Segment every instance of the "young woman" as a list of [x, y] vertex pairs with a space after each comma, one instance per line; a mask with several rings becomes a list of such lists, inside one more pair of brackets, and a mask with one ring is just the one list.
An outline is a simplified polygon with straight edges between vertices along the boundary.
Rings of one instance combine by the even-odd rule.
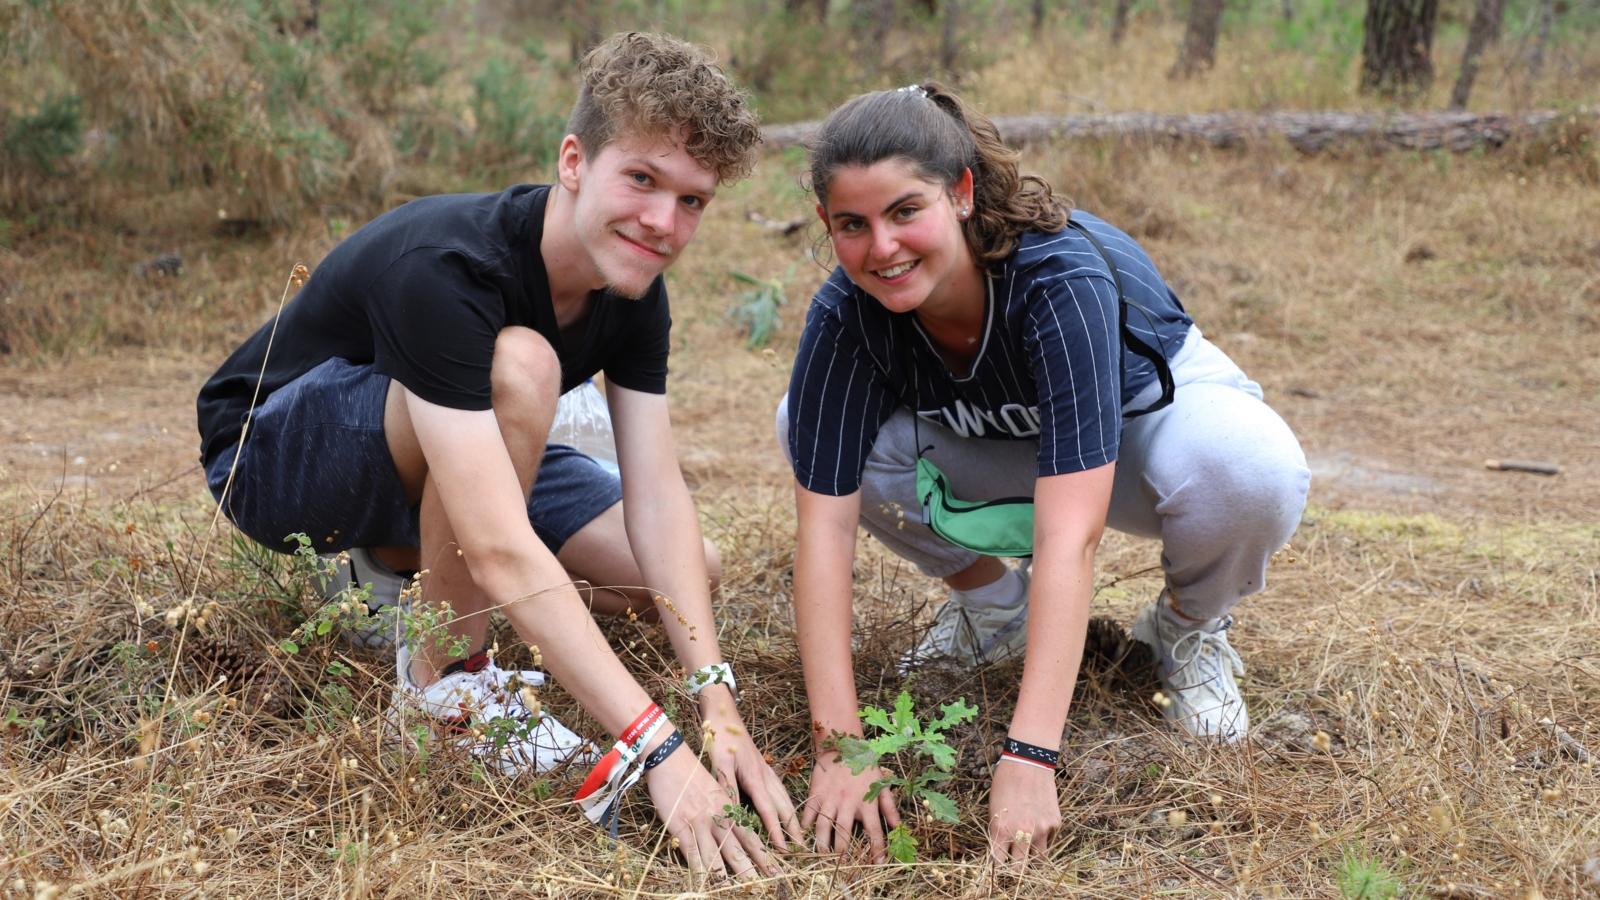
[[[884, 826], [899, 822], [892, 794], [862, 800], [878, 771], [854, 775], [820, 742], [832, 733], [861, 734], [850, 649], [851, 575], [857, 524], [953, 590], [926, 636], [903, 659], [906, 669], [940, 658], [971, 666], [1025, 653], [1017, 708], [991, 785], [990, 834], [996, 858], [1019, 860], [1045, 852], [1062, 824], [1053, 773], [1086, 631], [1096, 548], [1105, 527], [1160, 539], [1166, 587], [1135, 620], [1133, 634], [1157, 650], [1169, 718], [1193, 736], [1233, 742], [1245, 734], [1249, 720], [1234, 677], [1244, 669], [1225, 637], [1232, 605], [1263, 588], [1267, 560], [1291, 536], [1303, 509], [1310, 476], [1296, 438], [1239, 368], [1201, 334], [1145, 253], [1129, 236], [1090, 214], [1070, 209], [1040, 178], [1018, 175], [1017, 155], [1003, 144], [991, 122], [937, 83], [857, 96], [830, 115], [816, 138], [810, 164], [811, 183], [838, 265], [812, 302], [777, 426], [797, 479], [796, 615], [806, 686], [819, 747], [802, 824], [816, 823], [818, 850], [843, 849], [858, 821], [881, 858]], [[947, 493], [964, 501], [1032, 497], [1032, 547], [985, 552], [1031, 558], [1031, 571], [976, 552], [988, 521], [930, 529], [918, 481], [919, 456], [943, 471]]]

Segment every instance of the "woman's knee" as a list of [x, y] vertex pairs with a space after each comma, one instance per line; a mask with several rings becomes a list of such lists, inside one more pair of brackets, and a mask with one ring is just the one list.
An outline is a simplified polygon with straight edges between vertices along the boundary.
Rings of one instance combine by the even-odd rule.
[[1296, 528], [1306, 503], [1311, 477], [1298, 443], [1285, 427], [1282, 435], [1256, 435], [1257, 439], [1238, 442], [1226, 447], [1212, 447], [1191, 459], [1191, 467], [1180, 491], [1187, 505], [1203, 507], [1214, 517], [1221, 515], [1241, 529], [1286, 536]]
[[1302, 449], [1289, 426], [1266, 405], [1237, 391], [1208, 385], [1186, 385], [1179, 390], [1191, 392], [1183, 418], [1162, 423], [1143, 452], [1144, 470], [1140, 476], [1158, 498], [1156, 511], [1164, 517], [1184, 513], [1196, 513], [1208, 520], [1224, 517], [1244, 528], [1289, 532], [1297, 524], [1306, 501], [1310, 477]]

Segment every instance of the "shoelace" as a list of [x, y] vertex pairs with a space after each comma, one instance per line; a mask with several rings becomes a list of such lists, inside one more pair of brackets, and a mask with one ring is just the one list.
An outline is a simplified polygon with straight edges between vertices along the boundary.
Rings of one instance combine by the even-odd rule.
[[[1233, 618], [1229, 615], [1215, 631], [1197, 629], [1187, 632], [1172, 645], [1172, 656], [1176, 672], [1188, 669], [1206, 669], [1200, 674], [1204, 676], [1184, 689], [1207, 685], [1216, 679], [1221, 660], [1230, 661], [1235, 675], [1242, 675], [1244, 671], [1242, 659], [1225, 639], [1219, 640], [1233, 624]], [[1216, 660], [1214, 667], [1205, 667], [1205, 661]]]

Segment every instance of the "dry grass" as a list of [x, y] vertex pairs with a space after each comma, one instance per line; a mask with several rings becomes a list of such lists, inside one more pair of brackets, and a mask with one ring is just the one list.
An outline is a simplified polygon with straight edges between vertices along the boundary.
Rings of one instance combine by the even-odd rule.
[[[1157, 718], [1146, 685], [1100, 663], [1091, 665], [1071, 711], [1061, 792], [1068, 829], [1049, 862], [1018, 879], [982, 863], [986, 758], [1011, 711], [1016, 668], [927, 672], [903, 685], [892, 666], [940, 592], [867, 541], [857, 566], [857, 683], [866, 702], [886, 703], [905, 685], [922, 706], [965, 695], [982, 714], [957, 734], [959, 826], [915, 818], [926, 861], [882, 868], [797, 853], [761, 892], [795, 896], [1338, 896], [1335, 871], [1349, 852], [1375, 860], [1415, 892], [1464, 897], [1585, 896], [1600, 890], [1600, 781], [1575, 746], [1600, 755], [1600, 527], [1600, 462], [1592, 451], [1600, 368], [1590, 347], [1600, 311], [1600, 245], [1586, 223], [1600, 200], [1593, 146], [1453, 157], [1409, 154], [1304, 158], [1272, 147], [1237, 152], [1109, 143], [1031, 150], [1026, 163], [1145, 243], [1208, 333], [1248, 368], [1301, 437], [1318, 472], [1311, 509], [1267, 593], [1240, 606], [1235, 642], [1250, 668], [1246, 688], [1257, 730], [1247, 747], [1223, 751], [1182, 743]], [[606, 847], [567, 804], [573, 780], [481, 778], [470, 761], [442, 751], [423, 761], [400, 752], [379, 727], [388, 692], [388, 661], [321, 643], [288, 658], [265, 651], [310, 608], [309, 589], [278, 560], [246, 549], [223, 526], [201, 556], [212, 515], [193, 456], [192, 393], [232, 340], [269, 313], [290, 264], [314, 261], [335, 239], [324, 219], [279, 236], [200, 241], [182, 232], [56, 236], [0, 256], [0, 279], [32, 299], [6, 313], [13, 353], [0, 379], [0, 683], [0, 765], [0, 896], [31, 897], [75, 885], [85, 896], [673, 896], [696, 887], [664, 854], [642, 794], [628, 803], [620, 848]], [[793, 525], [786, 475], [771, 438], [771, 408], [784, 388], [804, 299], [823, 276], [802, 238], [776, 238], [743, 221], [750, 208], [776, 219], [810, 215], [787, 156], [719, 199], [672, 283], [675, 319], [672, 399], [684, 466], [727, 567], [719, 622], [756, 738], [803, 793], [808, 739], [788, 597]], [[1155, 546], [1111, 534], [1102, 551], [1095, 613], [1125, 623], [1157, 590]], [[771, 352], [745, 351], [727, 319], [733, 269], [786, 279], [791, 300]], [[673, 697], [674, 679], [659, 634], [620, 623], [610, 635], [655, 697]], [[264, 675], [217, 684], [217, 639], [245, 642]], [[1554, 479], [1482, 471], [1484, 456], [1548, 457], [1566, 468]], [[178, 279], [140, 281], [131, 266], [181, 240], [188, 266]], [[219, 604], [202, 634], [168, 628], [164, 614], [192, 598]], [[557, 687], [545, 702], [580, 732], [598, 732]], [[1241, 71], [1211, 88], [1224, 100], [1246, 89]], [[289, 686], [286, 706], [265, 699], [259, 679]]]

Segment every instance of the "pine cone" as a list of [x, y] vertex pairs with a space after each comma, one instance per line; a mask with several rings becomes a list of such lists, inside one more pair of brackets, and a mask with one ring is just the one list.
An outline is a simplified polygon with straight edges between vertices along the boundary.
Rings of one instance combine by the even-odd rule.
[[1092, 617], [1088, 624], [1084, 650], [1084, 673], [1103, 677], [1111, 685], [1127, 690], [1141, 689], [1155, 680], [1155, 653], [1148, 645], [1136, 640], [1114, 619], [1107, 617]]
[[288, 714], [295, 694], [291, 679], [259, 648], [230, 638], [196, 636], [191, 645], [190, 655], [196, 669], [212, 678], [221, 675], [227, 679], [227, 689], [238, 694], [244, 709], [281, 719]]

